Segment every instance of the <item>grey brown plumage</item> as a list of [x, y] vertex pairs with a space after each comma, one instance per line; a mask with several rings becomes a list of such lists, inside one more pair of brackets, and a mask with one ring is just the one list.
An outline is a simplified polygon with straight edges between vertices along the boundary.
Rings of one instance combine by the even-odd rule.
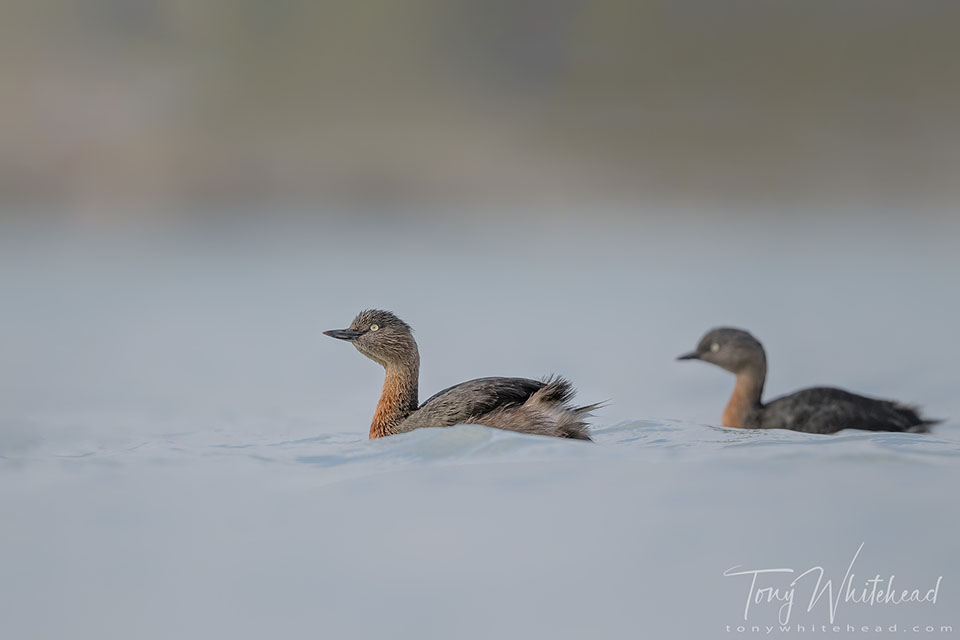
[[832, 433], [844, 428], [854, 428], [873, 431], [926, 432], [935, 421], [924, 419], [915, 408], [892, 401], [871, 398], [830, 387], [814, 387], [775, 399], [763, 406], [763, 410], [751, 412], [748, 416], [745, 426], [749, 428], [783, 428], [814, 433]]
[[369, 310], [360, 313], [346, 330], [326, 331], [327, 335], [349, 341], [362, 353], [382, 365], [385, 370], [385, 381], [370, 430], [370, 439], [401, 433], [424, 427], [440, 427], [461, 424], [476, 424], [525, 433], [586, 440], [590, 440], [587, 419], [598, 405], [572, 406], [574, 390], [569, 381], [559, 377], [537, 380], [522, 378], [492, 377], [475, 379], [443, 389], [418, 406], [419, 352], [410, 327], [389, 311]]
[[710, 331], [702, 338], [696, 350], [679, 358], [704, 360], [736, 374], [737, 379], [733, 393], [723, 415], [724, 426], [765, 429], [778, 428], [814, 433], [829, 434], [848, 428], [876, 431], [925, 432], [936, 422], [922, 417], [917, 409], [897, 402], [867, 397], [836, 388], [826, 387], [810, 388], [763, 403], [762, 394], [767, 370], [766, 355], [761, 343], [747, 331], [731, 328], [718, 328]]

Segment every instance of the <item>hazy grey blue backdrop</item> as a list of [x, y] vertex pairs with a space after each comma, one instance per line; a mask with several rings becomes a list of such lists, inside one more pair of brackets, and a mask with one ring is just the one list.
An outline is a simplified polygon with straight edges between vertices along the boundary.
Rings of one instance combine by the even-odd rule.
[[0, 153], [4, 200], [110, 219], [153, 209], [192, 216], [205, 206], [301, 203], [321, 217], [332, 203], [422, 207], [429, 202], [451, 216], [467, 201], [576, 199], [580, 203], [611, 199], [729, 201], [767, 211], [788, 201], [832, 201], [914, 211], [921, 202], [952, 202], [957, 193], [960, 50], [955, 30], [960, 8], [950, 2], [877, 0], [819, 1], [652, 2], [371, 0], [363, 3], [119, 0], [35, 2], [8, 1], [2, 31], [3, 142]]
[[[930, 607], [847, 611], [843, 622], [957, 625], [958, 510], [960, 265], [960, 4], [919, 0], [594, 2], [494, 1], [245, 2], [130, 0], [14, 2], [0, 24], [0, 620], [10, 638], [321, 637], [729, 637], [722, 627], [742, 620], [742, 585], [720, 574], [733, 565], [844, 568], [864, 541], [862, 575], [897, 573], [907, 587], [944, 579], [942, 602]], [[392, 309], [414, 326], [422, 354], [421, 395], [476, 376], [565, 374], [586, 402], [610, 400], [597, 419], [595, 447], [464, 427], [365, 441], [382, 372], [347, 345], [323, 337], [368, 306]], [[768, 347], [770, 396], [821, 383], [918, 404], [945, 421], [932, 435], [751, 433], [716, 428], [733, 379], [718, 368], [672, 360], [718, 323], [750, 328]], [[823, 608], [798, 622], [825, 622]]]

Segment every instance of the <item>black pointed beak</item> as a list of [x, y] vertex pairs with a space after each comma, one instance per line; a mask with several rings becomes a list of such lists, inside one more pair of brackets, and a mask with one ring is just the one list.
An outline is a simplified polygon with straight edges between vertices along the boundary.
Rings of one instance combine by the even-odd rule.
[[695, 351], [680, 356], [676, 358], [678, 361], [687, 360], [695, 360], [701, 358], [701, 354]]
[[347, 329], [342, 330], [332, 330], [324, 331], [323, 334], [336, 339], [351, 341], [361, 336], [363, 332]]

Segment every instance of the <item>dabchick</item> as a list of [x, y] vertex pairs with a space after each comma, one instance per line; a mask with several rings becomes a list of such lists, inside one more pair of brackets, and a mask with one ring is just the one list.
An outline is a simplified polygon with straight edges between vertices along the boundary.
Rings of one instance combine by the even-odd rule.
[[362, 354], [384, 367], [385, 379], [369, 432], [370, 439], [406, 432], [423, 427], [441, 427], [459, 424], [476, 424], [525, 433], [586, 440], [590, 440], [587, 418], [599, 405], [573, 407], [570, 402], [575, 392], [570, 382], [558, 377], [538, 381], [524, 378], [491, 377], [472, 380], [442, 390], [418, 406], [419, 351], [410, 327], [390, 311], [366, 310], [357, 315], [348, 329], [324, 331], [325, 335], [350, 342]]
[[716, 328], [707, 333], [693, 352], [680, 356], [678, 360], [702, 360], [716, 365], [736, 375], [736, 382], [733, 393], [723, 413], [723, 425], [729, 427], [768, 429], [780, 428], [812, 433], [829, 434], [848, 428], [876, 431], [927, 432], [930, 425], [939, 421], [922, 418], [915, 408], [892, 401], [870, 398], [835, 388], [819, 387], [805, 389], [763, 404], [762, 396], [767, 370], [766, 356], [762, 344], [748, 332], [733, 328]]

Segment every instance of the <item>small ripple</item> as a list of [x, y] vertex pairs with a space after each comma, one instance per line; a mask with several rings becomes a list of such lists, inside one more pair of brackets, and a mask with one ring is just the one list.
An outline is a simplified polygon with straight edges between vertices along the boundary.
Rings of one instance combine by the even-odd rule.
[[272, 438], [263, 432], [238, 434], [232, 439], [225, 430], [185, 431], [178, 437], [168, 432], [143, 440], [111, 442], [110, 448], [93, 441], [48, 443], [49, 449], [18, 455], [5, 450], [0, 459], [8, 466], [11, 460], [40, 464], [45, 460], [69, 460], [72, 466], [109, 461], [112, 465], [181, 464], [202, 460], [208, 463], [241, 459], [255, 460], [311, 473], [321, 482], [434, 465], [486, 464], [504, 462], [535, 463], [566, 460], [633, 461], [639, 464], [715, 461], [720, 464], [773, 461], [800, 459], [852, 460], [859, 465], [953, 463], [960, 457], [960, 431], [954, 426], [934, 434], [847, 431], [833, 435], [811, 434], [782, 430], [745, 430], [664, 420], [645, 419], [593, 428], [594, 443], [522, 434], [473, 425], [425, 429], [371, 441], [358, 430], [292, 437], [287, 424], [287, 438]]

